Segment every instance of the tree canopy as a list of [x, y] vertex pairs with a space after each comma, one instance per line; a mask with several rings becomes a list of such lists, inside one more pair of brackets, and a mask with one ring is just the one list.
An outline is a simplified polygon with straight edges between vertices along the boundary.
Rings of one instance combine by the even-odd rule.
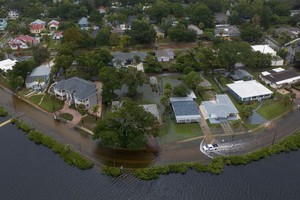
[[131, 149], [144, 147], [147, 143], [147, 138], [151, 136], [158, 136], [158, 125], [154, 116], [150, 113], [144, 110], [144, 108], [140, 106], [128, 99], [123, 101], [122, 102], [122, 107], [116, 110], [117, 111], [107, 113], [97, 124], [94, 131], [93, 139], [100, 139], [103, 144], [112, 146], [116, 145], [123, 148], [131, 148]]

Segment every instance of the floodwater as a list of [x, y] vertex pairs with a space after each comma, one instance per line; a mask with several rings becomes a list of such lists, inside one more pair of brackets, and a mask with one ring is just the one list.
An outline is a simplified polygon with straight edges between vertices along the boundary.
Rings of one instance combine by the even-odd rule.
[[[112, 178], [107, 176], [101, 175], [97, 168], [89, 170], [82, 171], [65, 163], [60, 157], [44, 146], [37, 145], [30, 141], [24, 133], [11, 124], [8, 124], [0, 128], [0, 156], [1, 160], [0, 165], [0, 199], [62, 199], [66, 200], [71, 199], [142, 199], [146, 200], [151, 199], [155, 200], [164, 199], [219, 199], [247, 200], [268, 199], [276, 200], [279, 199], [286, 199], [295, 200], [300, 198], [300, 172], [299, 168], [300, 164], [300, 151], [289, 153], [285, 153], [244, 166], [233, 167], [225, 167], [224, 172], [220, 175], [211, 175], [207, 173], [199, 173], [191, 171], [184, 175], [176, 174], [165, 176], [161, 176], [159, 180], [145, 181], [138, 180], [130, 175], [126, 175], [119, 178]], [[0, 118], [1, 122], [6, 119]]]

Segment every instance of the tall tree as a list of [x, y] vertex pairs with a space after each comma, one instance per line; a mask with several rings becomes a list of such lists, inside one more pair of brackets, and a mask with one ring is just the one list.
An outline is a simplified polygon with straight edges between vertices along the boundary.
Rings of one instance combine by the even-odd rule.
[[183, 76], [183, 81], [190, 89], [195, 90], [196, 90], [197, 86], [202, 82], [202, 80], [199, 74], [199, 73], [193, 71], [189, 73], [188, 74]]
[[98, 123], [94, 131], [93, 139], [100, 139], [103, 144], [112, 146], [116, 145], [123, 148], [140, 148], [145, 146], [147, 142], [147, 138], [150, 136], [158, 136], [158, 126], [155, 117], [150, 113], [144, 110], [144, 108], [140, 106], [128, 99], [123, 101], [122, 107], [115, 111], [107, 113]]
[[144, 44], [146, 43], [150, 43], [154, 41], [156, 37], [156, 33], [152, 26], [148, 23], [149, 22], [138, 20], [136, 20], [132, 22], [131, 30], [129, 30], [129, 35], [130, 35], [132, 39], [136, 40], [136, 41]]
[[157, 72], [161, 72], [162, 70], [162, 66], [160, 62], [158, 62], [157, 58], [153, 55], [152, 54], [148, 54], [145, 58], [143, 64], [144, 62], [145, 72], [150, 73]]
[[122, 77], [122, 82], [126, 85], [128, 86], [128, 93], [131, 97], [132, 96], [136, 95], [138, 86], [142, 86], [145, 83], [147, 83], [147, 79], [148, 80], [145, 73], [136, 69], [137, 68], [131, 67], [127, 67], [129, 68], [123, 68], [121, 69]]
[[122, 85], [121, 76], [117, 69], [114, 67], [106, 66], [102, 68], [101, 68], [99, 72], [99, 76], [100, 80], [103, 84], [103, 87], [111, 92], [111, 94], [114, 94], [114, 90], [119, 89], [120, 89]]

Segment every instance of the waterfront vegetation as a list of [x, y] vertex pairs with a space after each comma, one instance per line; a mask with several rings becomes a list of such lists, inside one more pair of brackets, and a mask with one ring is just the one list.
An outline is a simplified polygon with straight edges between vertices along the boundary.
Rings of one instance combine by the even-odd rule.
[[114, 177], [117, 177], [121, 175], [122, 173], [121, 169], [117, 167], [113, 167], [103, 166], [100, 170], [102, 174], [107, 175]]
[[88, 169], [92, 168], [94, 164], [90, 161], [86, 159], [80, 154], [72, 150], [71, 149], [69, 144], [65, 145], [57, 141], [51, 137], [43, 134], [33, 129], [32, 129], [25, 123], [16, 119], [12, 119], [12, 123], [14, 124], [20, 129], [27, 133], [29, 139], [33, 141], [37, 144], [41, 144], [47, 147], [53, 151], [54, 153], [59, 154], [61, 158], [70, 165], [74, 166], [82, 170]]
[[0, 105], [0, 116], [3, 117], [7, 116], [8, 114], [8, 112], [4, 109], [5, 108]]
[[185, 174], [189, 168], [198, 172], [207, 172], [213, 174], [219, 174], [222, 172], [225, 165], [245, 165], [250, 163], [254, 161], [257, 161], [261, 159], [270, 157], [271, 155], [276, 154], [283, 152], [297, 151], [300, 147], [300, 131], [286, 138], [278, 143], [271, 146], [262, 148], [256, 151], [244, 155], [230, 156], [222, 156], [214, 158], [208, 165], [204, 165], [200, 163], [183, 163], [173, 164], [165, 166], [157, 166], [139, 169], [134, 171], [134, 175], [138, 178], [144, 180], [151, 180], [159, 178], [159, 175], [164, 175], [172, 173], [178, 173]]

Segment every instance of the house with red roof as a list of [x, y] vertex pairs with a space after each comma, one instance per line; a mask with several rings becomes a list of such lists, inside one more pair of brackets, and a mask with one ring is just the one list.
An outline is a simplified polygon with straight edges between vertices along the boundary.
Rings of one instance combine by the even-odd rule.
[[32, 34], [38, 34], [45, 30], [46, 22], [39, 19], [35, 20], [35, 21], [30, 23], [30, 30]]
[[9, 45], [13, 50], [22, 49], [28, 49], [30, 46], [39, 44], [39, 42], [40, 42], [38, 38], [33, 37], [26, 35], [20, 35], [14, 38], [9, 41]]
[[53, 39], [55, 40], [59, 40], [63, 38], [63, 31], [59, 31], [61, 32], [58, 32], [53, 35]]
[[50, 31], [54, 31], [57, 30], [60, 22], [56, 21], [57, 20], [53, 20], [48, 23], [48, 28], [49, 26]]

